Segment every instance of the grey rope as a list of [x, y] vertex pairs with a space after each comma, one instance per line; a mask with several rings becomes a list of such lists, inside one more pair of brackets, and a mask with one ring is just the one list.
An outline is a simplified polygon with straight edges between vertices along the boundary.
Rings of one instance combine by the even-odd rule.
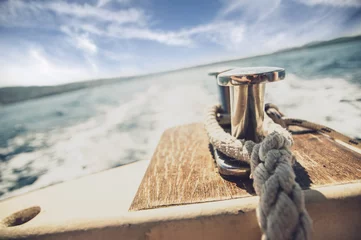
[[253, 186], [257, 194], [260, 198], [257, 213], [258, 222], [263, 232], [262, 239], [275, 239], [279, 240], [288, 239], [311, 239], [312, 222], [305, 208], [304, 198], [302, 190], [295, 180], [295, 175], [292, 168], [293, 158], [290, 149], [293, 143], [292, 135], [285, 129], [268, 118], [265, 121], [269, 133], [261, 143], [257, 144], [251, 141], [239, 140], [224, 131], [217, 121], [217, 114], [220, 110], [220, 106], [214, 106], [209, 109], [205, 123], [205, 127], [209, 137], [210, 143], [218, 150], [230, 157], [249, 163], [251, 168], [251, 176], [254, 180]]

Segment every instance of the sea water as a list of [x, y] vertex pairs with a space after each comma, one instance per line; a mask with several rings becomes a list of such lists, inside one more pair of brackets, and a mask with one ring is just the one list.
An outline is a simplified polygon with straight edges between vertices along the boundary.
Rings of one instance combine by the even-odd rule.
[[361, 137], [361, 40], [337, 44], [321, 46], [226, 62], [165, 73], [139, 77], [114, 84], [80, 90], [0, 107], [0, 199], [8, 197], [103, 170], [112, 168], [136, 161], [150, 159], [163, 131], [171, 126], [202, 121], [205, 109], [209, 106], [217, 102], [217, 85], [214, 77], [206, 75], [209, 70], [223, 66], [274, 66], [286, 68], [287, 74], [285, 81], [266, 84], [266, 102], [273, 102], [289, 117], [300, 118], [326, 125], [352, 137]]

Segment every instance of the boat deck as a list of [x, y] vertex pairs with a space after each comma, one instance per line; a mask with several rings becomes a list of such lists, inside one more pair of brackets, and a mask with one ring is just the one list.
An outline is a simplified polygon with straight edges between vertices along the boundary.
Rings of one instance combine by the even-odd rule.
[[[239, 191], [246, 191], [243, 197], [219, 201], [215, 199], [201, 203], [154, 208], [145, 210], [128, 211], [135, 196], [139, 197], [140, 186], [145, 172], [152, 168], [153, 161], [141, 161], [67, 182], [45, 188], [16, 197], [0, 201], [0, 239], [52, 239], [56, 240], [69, 239], [75, 240], [124, 239], [229, 239], [260, 239], [261, 234], [256, 220], [255, 211], [258, 201], [258, 197], [251, 194], [241, 187]], [[301, 166], [307, 170], [309, 177], [303, 175], [306, 179], [310, 178], [309, 185], [305, 191], [306, 207], [314, 222], [313, 239], [359, 239], [361, 224], [361, 181], [352, 177], [352, 173], [357, 172], [360, 158], [356, 164], [351, 162], [343, 166], [342, 162], [348, 153], [343, 152], [338, 158], [338, 162], [328, 162], [310, 161], [304, 157], [300, 159], [297, 150], [293, 150]], [[28, 212], [23, 210], [37, 205], [41, 212], [28, 222], [22, 222], [27, 216]], [[179, 132], [173, 140], [173, 150], [182, 149], [182, 144], [175, 142], [183, 139]], [[13, 227], [4, 220], [16, 212], [18, 218]], [[328, 155], [335, 155], [334, 150], [330, 149], [318, 154], [326, 159]], [[310, 142], [320, 142], [320, 137], [316, 135], [308, 135]], [[196, 178], [192, 180], [184, 189], [197, 186]], [[156, 181], [151, 181], [149, 187], [156, 192], [157, 186]], [[320, 169], [320, 171], [312, 173], [309, 166]], [[183, 126], [187, 131], [195, 133], [189, 126]], [[205, 188], [195, 191], [198, 197]], [[160, 154], [156, 156], [160, 160], [166, 156]], [[331, 172], [334, 177], [327, 177], [327, 171]], [[183, 185], [178, 185], [179, 193], [183, 189]], [[236, 183], [224, 183], [237, 187]], [[170, 170], [163, 169], [163, 175], [167, 170], [169, 175]], [[174, 131], [184, 131], [178, 127]], [[213, 173], [218, 175], [213, 167]], [[198, 142], [199, 146], [205, 143]], [[197, 144], [191, 148], [197, 148]], [[214, 196], [219, 196], [214, 192]]]
[[[154, 154], [150, 164], [132, 204], [131, 210], [138, 210], [170, 206], [223, 200], [254, 196], [253, 183], [251, 179], [235, 179], [231, 181], [227, 181], [220, 176], [214, 162], [207, 135], [202, 123], [179, 126], [166, 130], [162, 137]], [[355, 152], [317, 132], [309, 133], [293, 134], [294, 144], [292, 151], [296, 159], [294, 169], [297, 181], [303, 189], [336, 184], [350, 183], [361, 179], [361, 154]]]

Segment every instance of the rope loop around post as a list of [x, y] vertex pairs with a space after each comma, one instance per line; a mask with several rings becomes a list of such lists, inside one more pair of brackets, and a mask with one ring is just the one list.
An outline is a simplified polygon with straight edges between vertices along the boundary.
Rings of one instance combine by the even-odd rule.
[[228, 156], [237, 160], [249, 163], [251, 170], [251, 177], [254, 179], [253, 186], [257, 194], [260, 198], [257, 213], [258, 222], [263, 232], [262, 239], [281, 240], [293, 239], [302, 240], [311, 239], [312, 223], [311, 219], [307, 212], [305, 207], [303, 191], [295, 180], [295, 174], [292, 167], [293, 159], [290, 148], [294, 142], [290, 133], [280, 125], [275, 123], [269, 118], [265, 119], [267, 122], [268, 134], [262, 142], [257, 144], [251, 141], [239, 140], [226, 133], [217, 120], [217, 113], [222, 109], [217, 105], [211, 107], [207, 113], [207, 117], [205, 123], [205, 127], [209, 137], [210, 143], [219, 151]]

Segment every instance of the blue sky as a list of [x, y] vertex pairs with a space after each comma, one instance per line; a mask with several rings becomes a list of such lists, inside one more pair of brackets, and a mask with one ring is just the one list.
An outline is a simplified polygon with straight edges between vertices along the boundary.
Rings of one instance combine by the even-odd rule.
[[325, 40], [347, 35], [356, 35], [361, 33], [361, 0], [254, 0], [250, 1], [238, 0], [186, 0], [180, 1], [146, 0], [34, 1], [18, 1], [0, 1], [0, 86], [37, 85], [52, 85], [97, 78], [123, 76], [148, 73], [249, 56], [270, 52], [283, 48], [301, 45], [312, 41]]

